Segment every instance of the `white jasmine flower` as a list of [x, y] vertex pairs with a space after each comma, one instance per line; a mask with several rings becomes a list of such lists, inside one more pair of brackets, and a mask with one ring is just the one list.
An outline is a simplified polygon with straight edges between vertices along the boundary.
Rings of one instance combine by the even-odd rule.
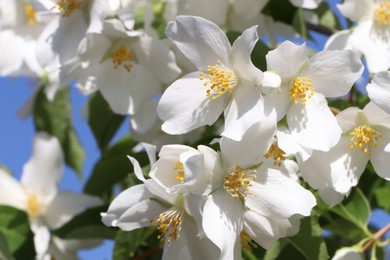
[[362, 260], [364, 259], [361, 252], [354, 248], [350, 248], [344, 247], [346, 248], [342, 248], [336, 251], [336, 253], [332, 258], [332, 260]]
[[262, 83], [265, 75], [252, 64], [250, 55], [258, 39], [256, 26], [246, 30], [231, 46], [226, 36], [215, 24], [200, 17], [178, 16], [175, 21], [168, 24], [166, 31], [167, 36], [171, 39], [189, 60], [196, 66], [199, 71], [191, 73], [175, 81], [164, 93], [157, 108], [158, 115], [164, 122], [161, 129], [170, 134], [183, 134], [206, 124], [212, 125], [224, 110], [225, 128], [222, 134], [238, 141], [248, 128], [258, 121], [263, 112]]
[[[34, 140], [34, 145], [32, 157], [24, 166], [20, 183], [4, 172], [0, 170], [0, 204], [8, 205], [26, 211], [29, 217], [31, 228], [34, 234], [34, 243], [37, 254], [37, 258], [41, 258], [46, 254], [51, 254], [49, 250], [49, 246], [51, 238], [50, 230], [59, 228], [75, 216], [88, 208], [100, 205], [101, 203], [100, 199], [87, 195], [64, 191], [58, 191], [57, 187], [62, 175], [64, 161], [62, 151], [58, 140], [43, 133], [38, 133]], [[79, 247], [83, 247], [82, 243]]]
[[357, 24], [351, 33], [349, 41], [353, 48], [364, 54], [369, 70], [375, 73], [380, 71], [387, 70], [390, 66], [390, 1], [386, 0], [345, 0], [343, 4], [337, 5], [342, 14]]
[[278, 120], [282, 119], [286, 114], [289, 128], [292, 135], [302, 146], [312, 149], [327, 151], [337, 143], [341, 134], [341, 130], [334, 116], [327, 105], [326, 97], [338, 97], [347, 94], [356, 80], [360, 77], [363, 71], [363, 66], [357, 54], [351, 50], [335, 51], [325, 51], [318, 53], [309, 59], [307, 53], [305, 44], [298, 46], [288, 41], [286, 41], [274, 50], [269, 52], [266, 57], [268, 69], [279, 74], [282, 79], [282, 83], [278, 94], [265, 96], [265, 104], [266, 110], [275, 108], [278, 115]]
[[[341, 127], [343, 132], [339, 142], [329, 152], [314, 151], [311, 157], [307, 160], [299, 164], [301, 173], [310, 186], [320, 191], [323, 190], [323, 198], [329, 205], [335, 205], [326, 199], [335, 196], [341, 199], [349, 194], [352, 187], [356, 186], [361, 175], [364, 171], [369, 160], [370, 160], [376, 173], [381, 177], [390, 181], [390, 172], [388, 166], [388, 162], [390, 159], [390, 152], [386, 151], [386, 147], [390, 142], [390, 116], [373, 103], [371, 102], [362, 110], [353, 107], [345, 110], [337, 115], [338, 122]], [[331, 196], [332, 192], [337, 192]]]

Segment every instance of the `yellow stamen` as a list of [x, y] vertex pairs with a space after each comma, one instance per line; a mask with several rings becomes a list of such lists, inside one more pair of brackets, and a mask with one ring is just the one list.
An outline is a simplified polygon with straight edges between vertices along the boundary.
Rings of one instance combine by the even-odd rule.
[[81, 7], [82, 3], [82, 1], [78, 0], [60, 0], [56, 2], [56, 5], [59, 10], [62, 14], [63, 17], [68, 17], [77, 9]]
[[42, 212], [43, 205], [36, 194], [32, 193], [28, 195], [26, 200], [27, 208], [27, 212], [30, 217], [34, 218], [40, 215]]
[[290, 95], [291, 99], [294, 103], [295, 104], [301, 103], [303, 105], [301, 106], [306, 106], [306, 101], [311, 98], [314, 94], [315, 89], [316, 88], [312, 87], [312, 82], [310, 78], [304, 77], [296, 77], [292, 84], [290, 88]]
[[212, 101], [217, 99], [217, 98], [225, 93], [231, 93], [233, 89], [236, 84], [236, 80], [233, 72], [223, 67], [222, 63], [218, 60], [216, 65], [212, 66], [208, 66], [207, 75], [201, 71], [200, 76], [200, 80], [208, 79], [204, 82], [204, 86], [209, 86], [209, 88], [206, 92], [206, 96], [211, 96]]
[[230, 193], [233, 198], [237, 198], [244, 199], [244, 201], [247, 197], [247, 194], [250, 194], [249, 189], [250, 186], [252, 186], [251, 182], [252, 180], [256, 180], [256, 174], [257, 174], [256, 170], [243, 170], [238, 164], [233, 171], [227, 174], [224, 178], [224, 189]]
[[183, 163], [179, 162], [177, 162], [174, 167], [174, 170], [177, 171], [176, 178], [177, 179], [181, 181], [182, 182], [184, 182], [184, 168]]
[[390, 2], [386, 0], [382, 2], [375, 8], [374, 13], [374, 19], [375, 23], [379, 26], [388, 25], [390, 25]]
[[168, 240], [167, 242], [169, 246], [171, 242], [171, 241], [177, 238], [180, 232], [181, 228], [182, 217], [183, 211], [175, 208], [172, 208], [160, 214], [155, 223], [157, 227], [157, 229], [160, 233], [157, 238], [161, 240], [168, 235]]
[[363, 152], [370, 156], [370, 149], [373, 145], [373, 147], [377, 147], [377, 143], [380, 138], [382, 138], [382, 134], [372, 129], [369, 126], [363, 125], [360, 126], [355, 128], [354, 131], [350, 132], [351, 137], [352, 136], [350, 140], [351, 144], [350, 145], [350, 149], [357, 148], [361, 150]]
[[250, 251], [252, 247], [255, 248], [259, 247], [253, 242], [251, 237], [249, 237], [249, 236], [245, 231], [241, 231], [240, 236], [240, 240], [242, 247]]
[[30, 4], [24, 4], [24, 11], [26, 18], [27, 16], [27, 21], [28, 25], [35, 25], [37, 23], [36, 14], [36, 13], [32, 5]]
[[119, 47], [116, 51], [111, 54], [111, 58], [113, 62], [115, 69], [122, 65], [128, 72], [131, 72], [132, 66], [132, 62], [134, 59], [133, 54], [127, 49], [123, 43], [121, 43]]
[[279, 168], [282, 164], [283, 163], [281, 162], [286, 160], [285, 154], [286, 154], [283, 150], [279, 148], [276, 142], [270, 146], [270, 147], [268, 151], [265, 155], [264, 157], [267, 158], [267, 159], [272, 157], [274, 160], [274, 166], [278, 166]]

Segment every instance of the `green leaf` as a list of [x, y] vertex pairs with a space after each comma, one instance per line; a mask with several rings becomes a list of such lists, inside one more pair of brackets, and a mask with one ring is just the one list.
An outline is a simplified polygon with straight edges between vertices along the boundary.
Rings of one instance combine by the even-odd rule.
[[326, 245], [322, 236], [322, 230], [318, 222], [318, 215], [312, 212], [312, 216], [305, 218], [301, 221], [300, 229], [298, 234], [290, 238], [288, 238], [292, 245], [300, 252], [301, 252], [304, 257], [309, 260], [316, 259], [320, 260], [329, 258]]
[[291, 4], [290, 0], [273, 0], [268, 2], [268, 3], [263, 10], [263, 13], [267, 14], [271, 16], [277, 21], [283, 22], [287, 24], [292, 24], [293, 19], [296, 12], [297, 8]]
[[95, 166], [91, 175], [84, 188], [84, 192], [95, 195], [100, 195], [105, 192], [109, 192], [112, 188], [112, 186], [121, 181], [128, 176], [129, 173], [133, 172], [133, 167], [126, 155], [130, 155], [136, 158], [141, 165], [141, 167], [149, 163], [146, 153], [141, 153], [133, 154], [132, 151], [133, 147], [139, 143], [133, 140], [132, 140], [130, 136], [126, 136], [119, 141], [105, 152], [99, 162]]
[[347, 199], [341, 204], [331, 209], [332, 212], [334, 212], [349, 221], [353, 223], [364, 230], [366, 229], [368, 222], [370, 214], [370, 206], [368, 201], [363, 193], [359, 188], [355, 188], [351, 193]]
[[7, 259], [12, 260], [14, 259], [8, 245], [6, 237], [1, 233], [0, 234], [0, 259]]
[[107, 227], [101, 222], [101, 218], [100, 213], [106, 211], [108, 207], [107, 205], [89, 209], [76, 216], [70, 221], [52, 233], [61, 238], [66, 239], [115, 239], [115, 229]]
[[390, 183], [388, 182], [386, 182], [384, 186], [385, 187], [377, 188], [375, 191], [375, 196], [379, 206], [386, 210], [386, 211], [390, 211]]
[[[28, 217], [26, 213], [18, 209], [12, 207], [6, 206], [0, 206], [0, 234], [5, 238], [8, 245], [9, 253], [10, 251], [14, 255], [16, 259], [34, 259], [35, 255], [34, 243], [33, 238], [33, 234], [30, 228]], [[7, 251], [3, 251], [3, 247], [1, 252], [7, 254]]]
[[71, 168], [73, 168], [80, 177], [82, 176], [82, 170], [85, 157], [84, 151], [81, 145], [73, 127], [72, 124], [71, 110], [69, 98], [69, 90], [67, 89], [60, 91], [56, 94], [55, 98], [51, 103], [47, 98], [43, 86], [38, 92], [35, 100], [33, 110], [35, 127], [37, 131], [43, 131], [49, 134], [57, 137], [62, 147], [64, 153], [65, 161]]
[[115, 114], [112, 111], [108, 103], [104, 99], [100, 92], [96, 92], [90, 97], [88, 105], [89, 109], [88, 123], [92, 131], [100, 150], [104, 150], [107, 146], [119, 128], [122, 124], [125, 118], [124, 116]]
[[310, 36], [307, 29], [304, 18], [303, 11], [302, 9], [298, 9], [295, 14], [293, 20], [293, 24], [292, 24], [296, 32], [298, 32], [303, 38], [308, 39], [310, 38]]
[[281, 239], [277, 241], [276, 241], [272, 247], [266, 251], [265, 256], [264, 254], [263, 260], [276, 260], [280, 254], [287, 244], [287, 240], [285, 239]]
[[332, 29], [339, 29], [341, 28], [335, 14], [334, 13], [330, 8], [327, 2], [324, 1], [313, 11], [318, 15], [319, 19], [321, 25]]
[[115, 245], [113, 253], [113, 259], [119, 259], [117, 260], [125, 259], [129, 259], [129, 257], [134, 257], [137, 250], [140, 246], [147, 246], [146, 240], [150, 235], [154, 234], [154, 228], [140, 228], [142, 229], [137, 229], [130, 232], [122, 231], [123, 230], [118, 230], [115, 240]]

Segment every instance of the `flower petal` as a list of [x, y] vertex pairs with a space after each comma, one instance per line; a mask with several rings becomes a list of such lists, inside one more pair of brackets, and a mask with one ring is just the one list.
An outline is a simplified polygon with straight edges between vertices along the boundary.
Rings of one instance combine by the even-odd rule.
[[356, 22], [367, 16], [367, 14], [370, 14], [374, 5], [373, 1], [369, 0], [345, 0], [343, 4], [337, 4], [337, 6], [341, 13], [348, 18]]
[[328, 151], [332, 147], [338, 142], [341, 134], [341, 130], [334, 115], [332, 113], [327, 105], [326, 99], [320, 94], [315, 93], [307, 102], [306, 106], [304, 108], [300, 103], [296, 104], [293, 104], [287, 114], [287, 120], [292, 136], [302, 145], [308, 148], [324, 151]]
[[230, 56], [231, 46], [224, 32], [215, 24], [201, 17], [189, 16], [177, 16], [175, 22], [170, 22], [167, 26], [165, 33], [170, 39], [174, 41], [177, 46], [190, 61], [201, 71], [206, 71], [208, 65], [215, 65], [219, 59], [226, 67], [231, 67]]
[[157, 109], [158, 116], [165, 122], [162, 126], [162, 130], [170, 134], [183, 134], [204, 125], [211, 125], [216, 121], [224, 109], [226, 102], [226, 95], [220, 97], [213, 101], [210, 97], [206, 96], [206, 89], [200, 80], [199, 76], [199, 72], [194, 72], [176, 81], [165, 91], [160, 100]]
[[221, 135], [226, 137], [237, 141], [241, 140], [246, 131], [254, 124], [259, 122], [263, 113], [264, 109], [264, 103], [263, 98], [258, 88], [253, 87], [253, 85], [244, 83], [243, 82], [236, 87], [232, 94], [232, 97], [225, 111], [224, 115], [225, 119], [225, 123], [224, 130]]
[[390, 101], [389, 103], [390, 97], [390, 72], [388, 71], [384, 71], [376, 74], [374, 76], [371, 83], [367, 85], [367, 90], [369, 98], [382, 109], [388, 113], [389, 115], [390, 113]]
[[255, 45], [258, 41], [259, 37], [257, 33], [257, 26], [254, 26], [244, 31], [242, 35], [237, 38], [233, 45], [231, 54], [232, 58], [234, 71], [238, 74], [239, 80], [246, 80], [252, 83], [256, 86], [260, 86], [263, 79], [263, 73], [253, 65], [251, 58], [251, 54]]
[[45, 197], [49, 201], [54, 197], [57, 191], [57, 186], [62, 176], [64, 163], [64, 158], [60, 144], [56, 137], [53, 137], [41, 132], [37, 134], [34, 139], [32, 156], [24, 166], [21, 178], [21, 183], [27, 191], [35, 193], [41, 197]]
[[24, 190], [23, 189], [21, 184], [13, 178], [10, 174], [5, 172], [4, 170], [0, 169], [0, 204], [4, 205], [8, 205], [22, 210], [26, 210], [26, 204], [24, 203], [26, 199], [26, 195]]
[[232, 198], [230, 194], [221, 188], [209, 196], [204, 206], [203, 215], [203, 228], [208, 238], [221, 249], [221, 259], [234, 259], [235, 252], [234, 248], [239, 235], [243, 228], [244, 212], [244, 207], [242, 203], [239, 199]]
[[312, 81], [312, 85], [317, 90], [315, 91], [329, 97], [338, 97], [347, 94], [354, 84], [363, 73], [364, 67], [360, 60], [360, 58], [353, 50], [342, 50], [340, 51], [337, 50], [333, 51], [322, 51], [311, 58], [306, 68], [301, 72], [301, 76], [309, 77]]

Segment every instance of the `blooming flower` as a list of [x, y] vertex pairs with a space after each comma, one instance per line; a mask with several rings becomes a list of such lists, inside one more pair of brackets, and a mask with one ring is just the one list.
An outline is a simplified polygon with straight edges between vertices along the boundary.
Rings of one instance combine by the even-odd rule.
[[351, 34], [349, 41], [350, 45], [355, 49], [364, 54], [369, 70], [373, 73], [386, 70], [390, 67], [390, 47], [389, 43], [390, 39], [390, 2], [387, 0], [379, 0], [375, 1], [369, 0], [345, 0], [343, 4], [337, 5], [342, 14], [357, 23]]
[[[51, 237], [50, 230], [59, 228], [70, 220], [75, 216], [88, 208], [100, 205], [101, 203], [100, 199], [87, 195], [64, 191], [58, 191], [57, 185], [61, 178], [64, 161], [61, 148], [57, 139], [42, 133], [38, 133], [34, 140], [33, 154], [29, 161], [24, 166], [20, 183], [4, 172], [0, 170], [0, 204], [8, 205], [26, 211], [29, 217], [31, 228], [34, 234], [34, 242], [37, 255], [39, 259], [47, 254], [55, 254], [55, 252], [51, 252], [49, 248], [61, 245], [66, 245], [67, 241], [58, 238], [50, 244]], [[79, 247], [83, 247], [85, 243], [80, 241]], [[87, 240], [87, 245], [92, 242]]]
[[275, 108], [278, 115], [278, 120], [282, 119], [286, 114], [289, 128], [294, 138], [303, 146], [312, 149], [327, 151], [339, 141], [341, 130], [334, 116], [328, 107], [325, 97], [337, 97], [347, 94], [355, 81], [359, 78], [363, 71], [363, 66], [357, 54], [351, 50], [335, 51], [324, 51], [314, 55], [310, 60], [308, 57], [305, 44], [298, 46], [288, 41], [286, 41], [277, 48], [266, 55], [267, 63], [267, 68], [279, 74], [282, 79], [282, 83], [278, 94], [265, 96], [265, 104], [266, 110]]
[[[177, 46], [188, 59], [192, 61], [199, 71], [191, 73], [175, 81], [163, 94], [157, 108], [158, 115], [164, 122], [161, 129], [170, 134], [182, 134], [204, 125], [212, 125], [224, 110], [225, 128], [222, 134], [236, 140], [240, 139], [244, 133], [250, 126], [258, 121], [263, 112], [263, 107], [262, 86], [265, 75], [252, 64], [250, 57], [251, 51], [258, 40], [256, 26], [246, 30], [234, 43], [232, 48], [226, 36], [214, 23], [201, 18], [189, 16], [177, 16], [176, 21], [168, 24], [166, 31], [167, 36], [174, 41]], [[277, 75], [274, 81], [279, 82]]]
[[348, 108], [337, 115], [337, 119], [342, 129], [343, 133], [338, 143], [329, 152], [314, 151], [311, 157], [307, 160], [299, 164], [301, 173], [305, 179], [312, 187], [321, 191], [320, 194], [328, 204], [334, 205], [337, 200], [331, 201], [337, 197], [341, 201], [350, 191], [352, 187], [356, 185], [368, 162], [370, 160], [375, 171], [379, 176], [387, 180], [390, 180], [390, 172], [388, 168], [388, 162], [390, 159], [390, 151], [386, 151], [386, 147], [390, 142], [390, 116], [373, 103], [371, 102], [362, 110], [355, 108]]
[[218, 250], [213, 243], [207, 239], [199, 237], [196, 223], [191, 215], [191, 205], [188, 201], [188, 194], [179, 193], [175, 194], [167, 193], [159, 183], [152, 179], [145, 179], [138, 162], [134, 158], [129, 157], [134, 167], [134, 171], [137, 177], [143, 184], [133, 186], [125, 190], [116, 197], [109, 207], [106, 213], [101, 213], [103, 223], [108, 226], [114, 226], [126, 231], [130, 231], [135, 229], [152, 225], [156, 227], [160, 234], [157, 238], [164, 242], [164, 249], [162, 259], [173, 259], [177, 258], [186, 259], [193, 259], [195, 256], [201, 259], [217, 259], [219, 254]]

